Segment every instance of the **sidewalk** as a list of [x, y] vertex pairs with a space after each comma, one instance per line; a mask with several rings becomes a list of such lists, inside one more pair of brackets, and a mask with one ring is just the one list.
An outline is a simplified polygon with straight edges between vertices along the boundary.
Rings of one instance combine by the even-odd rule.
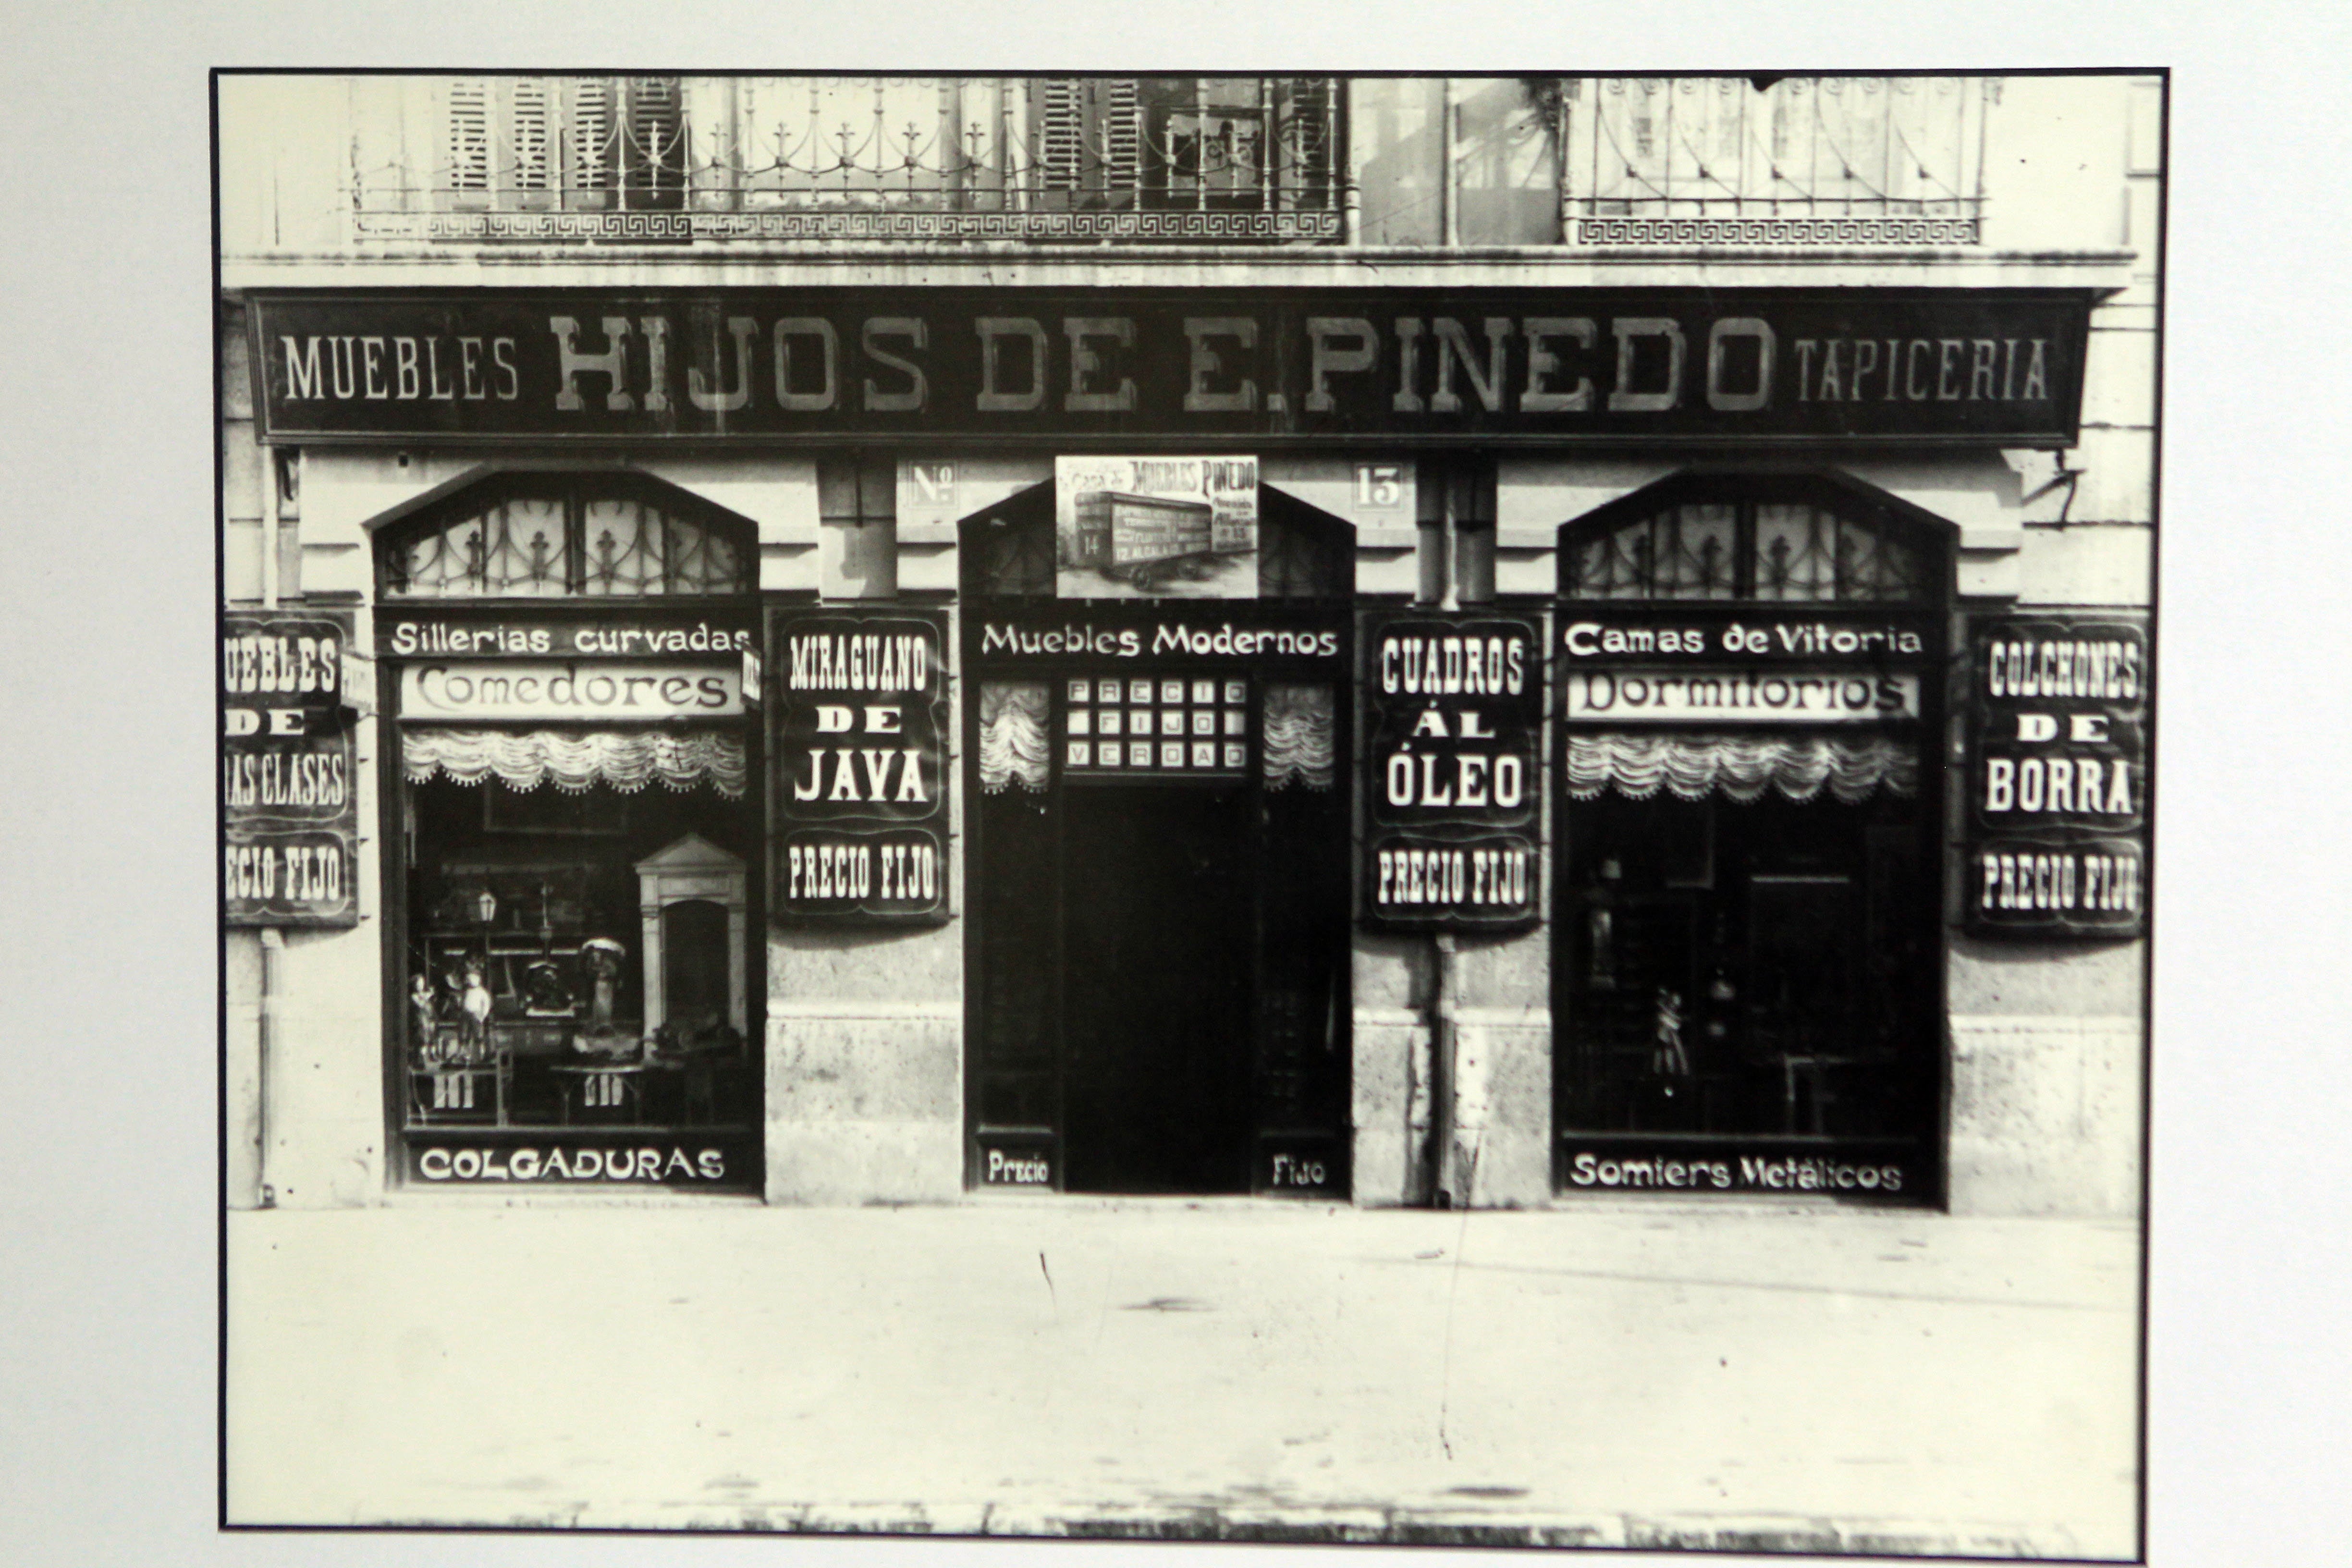
[[365, 1211], [230, 1216], [230, 1521], [1206, 1536], [2126, 1558], [2135, 1551], [2137, 1292], [2136, 1226], [1813, 1209], [1621, 1207], [1547, 1213], [1358, 1212], [1261, 1203], [1055, 1201], [893, 1209], [406, 1205]]

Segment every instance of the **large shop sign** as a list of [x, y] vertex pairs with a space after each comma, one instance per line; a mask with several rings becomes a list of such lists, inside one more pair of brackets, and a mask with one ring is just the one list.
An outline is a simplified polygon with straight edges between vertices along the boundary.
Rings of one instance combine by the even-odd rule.
[[221, 796], [224, 866], [224, 920], [232, 926], [349, 927], [356, 924], [357, 816], [354, 744], [342, 689], [354, 623], [350, 611], [230, 611], [223, 616], [220, 700], [223, 718]]
[[1315, 443], [1807, 442], [1823, 439], [2060, 447], [2074, 440], [2091, 291], [2047, 289], [1029, 289], [805, 288], [688, 292], [597, 290], [260, 294], [249, 319], [264, 438], [305, 442], [705, 441], [1054, 441]]
[[1392, 931], [1503, 931], [1529, 928], [1538, 920], [1538, 759], [1544, 684], [1540, 623], [1531, 615], [1416, 613], [1373, 616], [1366, 626], [1362, 686], [1367, 711], [1369, 826], [1361, 879], [1367, 921]]
[[2147, 917], [2147, 742], [2149, 676], [2145, 617], [2109, 611], [2095, 616], [2006, 615], [1977, 617], [1972, 624], [1969, 670], [1970, 744], [1965, 902], [1968, 929], [1984, 936], [2121, 938], [2143, 933]]
[[781, 918], [833, 923], [934, 923], [947, 917], [946, 622], [943, 611], [894, 608], [882, 611], [780, 608], [772, 611], [769, 636], [776, 695], [771, 720], [772, 911]]

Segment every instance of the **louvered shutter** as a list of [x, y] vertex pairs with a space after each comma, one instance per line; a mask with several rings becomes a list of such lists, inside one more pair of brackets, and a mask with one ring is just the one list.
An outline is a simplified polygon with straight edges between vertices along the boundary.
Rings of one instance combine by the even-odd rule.
[[627, 186], [624, 205], [635, 210], [676, 210], [683, 205], [685, 163], [680, 84], [676, 78], [624, 78], [626, 119]]
[[446, 129], [445, 140], [446, 174], [440, 184], [442, 199], [450, 208], [477, 211], [491, 205], [491, 83], [479, 79], [446, 82], [442, 94], [442, 109]]
[[1102, 153], [1101, 187], [1114, 197], [1108, 205], [1131, 206], [1133, 198], [1117, 194], [1136, 192], [1140, 184], [1143, 131], [1139, 82], [1134, 79], [1112, 79], [1090, 84], [1097, 89], [1094, 110], [1097, 120]]
[[619, 169], [616, 84], [609, 78], [572, 79], [564, 129], [565, 169], [565, 205], [575, 210], [606, 210], [613, 206]]
[[1039, 156], [1045, 190], [1071, 193], [1070, 206], [1129, 206], [1141, 182], [1143, 128], [1139, 81], [1135, 79], [1052, 78], [1043, 82]]
[[1331, 78], [1284, 78], [1276, 83], [1279, 121], [1266, 155], [1273, 161], [1279, 205], [1286, 208], [1311, 208], [1325, 205], [1337, 182], [1332, 173], [1338, 142], [1336, 85]]
[[1080, 79], [1053, 78], [1043, 82], [1039, 156], [1045, 189], [1051, 191], [1075, 191], [1079, 188], [1083, 158], [1084, 112], [1080, 96], [1084, 84]]
[[504, 99], [503, 136], [505, 177], [500, 194], [507, 198], [500, 205], [518, 211], [542, 211], [553, 206], [557, 185], [554, 84], [545, 78], [516, 78], [499, 80], [496, 97]]

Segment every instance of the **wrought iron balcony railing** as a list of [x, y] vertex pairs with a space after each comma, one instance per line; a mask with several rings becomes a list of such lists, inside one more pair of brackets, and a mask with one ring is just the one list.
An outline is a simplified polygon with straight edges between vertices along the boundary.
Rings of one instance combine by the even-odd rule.
[[1986, 108], [1999, 100], [1995, 78], [1580, 78], [1549, 85], [1561, 153], [1563, 231], [1567, 244], [1581, 246], [1951, 246], [1978, 244], [1983, 205]]
[[1336, 80], [1326, 78], [965, 78], [961, 79], [492, 77], [381, 79], [369, 89], [398, 100], [355, 117], [347, 186], [353, 237], [363, 242], [429, 240], [559, 242], [960, 240], [968, 241], [1333, 243], [1343, 236], [1344, 106]]

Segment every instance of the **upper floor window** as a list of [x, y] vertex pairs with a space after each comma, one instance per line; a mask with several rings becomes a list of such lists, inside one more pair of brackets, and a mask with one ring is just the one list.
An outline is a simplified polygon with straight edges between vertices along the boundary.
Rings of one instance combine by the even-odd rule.
[[359, 237], [534, 240], [1338, 240], [1343, 232], [1343, 96], [1332, 78], [479, 77], [395, 80], [396, 110], [372, 119], [352, 152], [352, 216]]
[[1605, 78], [1568, 79], [1558, 86], [1564, 208], [1570, 243], [1903, 244], [1975, 244], [1982, 205], [1986, 108], [1999, 93], [1997, 79], [1945, 77]]
[[1569, 597], [1593, 599], [1759, 601], [1769, 603], [1916, 603], [1931, 596], [1930, 563], [1938, 557], [1927, 539], [1887, 507], [1815, 481], [1670, 481], [1561, 530], [1560, 591]]
[[711, 595], [748, 593], [753, 589], [756, 555], [752, 524], [656, 482], [602, 475], [574, 479], [527, 476], [479, 485], [397, 526], [382, 543], [383, 593], [390, 598]]
[[442, 90], [445, 157], [436, 196], [449, 209], [522, 212], [673, 210], [683, 203], [685, 144], [679, 79], [658, 77], [501, 77], [450, 79]]

